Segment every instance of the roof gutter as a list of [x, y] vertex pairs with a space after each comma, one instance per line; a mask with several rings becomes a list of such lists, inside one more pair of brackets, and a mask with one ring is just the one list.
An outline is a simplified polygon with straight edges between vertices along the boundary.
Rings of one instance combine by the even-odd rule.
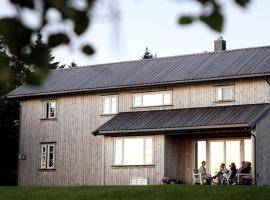
[[185, 127], [166, 128], [150, 129], [129, 130], [114, 130], [108, 131], [110, 130], [104, 131], [100, 130], [100, 132], [98, 129], [93, 132], [92, 131], [93, 135], [102, 135], [106, 134], [125, 133], [134, 133], [151, 132], [155, 132], [174, 131], [178, 131], [189, 130], [208, 129], [214, 129], [233, 128], [247, 128], [251, 126], [248, 124], [228, 124], [226, 125], [215, 125], [203, 126]]
[[251, 78], [266, 77], [270, 76], [270, 73], [262, 73], [260, 74], [251, 74], [235, 76], [219, 77], [200, 79], [192, 79], [188, 80], [172, 81], [162, 82], [150, 83], [146, 83], [130, 85], [115, 86], [111, 87], [96, 88], [73, 90], [53, 91], [53, 92], [33, 93], [24, 94], [18, 95], [9, 95], [11, 92], [4, 96], [4, 97], [9, 98], [19, 98], [28, 97], [35, 96], [33, 97], [48, 95], [69, 94], [71, 94], [81, 92], [105, 91], [109, 90], [118, 89], [126, 89], [139, 87], [156, 86], [160, 86], [167, 85], [165, 86], [183, 83], [190, 83], [205, 82], [209, 81], [228, 80], [244, 78]]

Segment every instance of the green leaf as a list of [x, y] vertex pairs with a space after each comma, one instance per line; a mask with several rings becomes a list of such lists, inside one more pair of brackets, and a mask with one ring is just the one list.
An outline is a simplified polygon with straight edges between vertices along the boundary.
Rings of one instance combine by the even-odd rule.
[[235, 0], [235, 3], [242, 7], [244, 7], [251, 1], [249, 0]]
[[61, 44], [68, 44], [70, 41], [69, 37], [66, 34], [62, 33], [56, 33], [58, 34], [53, 34], [49, 36], [48, 42], [48, 46], [51, 48], [53, 48], [60, 45]]
[[219, 9], [214, 9], [212, 13], [209, 15], [207, 16], [203, 15], [199, 17], [201, 18], [198, 18], [212, 29], [215, 31], [220, 32], [222, 32], [223, 27], [224, 19], [223, 15], [220, 13]]
[[90, 45], [86, 45], [81, 48], [82, 52], [86, 54], [87, 55], [91, 55], [95, 53], [95, 51]]
[[26, 75], [26, 80], [25, 80], [27, 84], [36, 85], [40, 85], [47, 77], [49, 73], [49, 70], [47, 70], [43, 68], [36, 68], [38, 69], [34, 69], [36, 70], [32, 72], [28, 72]]
[[20, 22], [17, 19], [13, 18], [4, 18], [0, 19], [0, 34], [4, 37], [6, 44], [8, 47], [11, 53], [19, 57], [21, 56], [23, 48], [30, 43], [31, 35], [33, 31], [33, 30], [26, 27]]
[[71, 8], [69, 10], [69, 15], [72, 20], [73, 20], [74, 24], [74, 32], [78, 35], [80, 35], [85, 32], [88, 27], [89, 23], [89, 19], [87, 13], [87, 11], [81, 11]]
[[189, 16], [181, 16], [178, 21], [180, 25], [181, 24], [183, 25], [190, 24], [193, 22], [193, 17]]
[[32, 0], [11, 0], [9, 1], [13, 4], [15, 4], [21, 7], [26, 7], [32, 9], [34, 9], [34, 1]]

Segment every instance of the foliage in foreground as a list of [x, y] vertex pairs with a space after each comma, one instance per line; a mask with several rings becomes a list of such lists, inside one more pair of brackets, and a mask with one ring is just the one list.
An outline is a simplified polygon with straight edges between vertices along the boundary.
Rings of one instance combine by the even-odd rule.
[[131, 200], [135, 199], [142, 200], [148, 200], [152, 199], [163, 200], [163, 199], [170, 200], [176, 199], [199, 200], [241, 200], [239, 199], [248, 200], [265, 200], [270, 198], [270, 186], [265, 186], [261, 187], [255, 186], [204, 186], [182, 185], [158, 185], [156, 186], [99, 186], [77, 187], [0, 187], [0, 200], [27, 200], [31, 199], [40, 200], [70, 200], [77, 199], [75, 200], [97, 199], [116, 200], [127, 199]]
[[[46, 45], [50, 48], [54, 48], [63, 45], [69, 45], [72, 40], [80, 38], [88, 29], [93, 18], [94, 10], [94, 6], [96, 2], [102, 0], [82, 0], [80, 1], [70, 0], [9, 0], [13, 8], [14, 15], [10, 16], [0, 16], [0, 34], [4, 37], [10, 54], [15, 57], [21, 62], [28, 65], [31, 65], [34, 70], [30, 73], [26, 73], [26, 82], [32, 84], [39, 84], [47, 77], [50, 68], [48, 64], [48, 51], [34, 51], [30, 48], [33, 44], [32, 37], [38, 33], [46, 32], [46, 29], [49, 30], [53, 27], [55, 23], [63, 25], [71, 23], [73, 28], [68, 28], [56, 30], [53, 32], [47, 32], [48, 38]], [[218, 32], [223, 32], [224, 22], [223, 4], [218, 0], [192, 0], [195, 2], [201, 7], [201, 11], [197, 14], [189, 14], [180, 16], [178, 22], [184, 25], [198, 21], [206, 25], [212, 30]], [[0, 54], [0, 81], [4, 81], [12, 77], [7, 75], [11, 73], [9, 66], [5, 60], [5, 55]], [[92, 55], [95, 51], [91, 44], [81, 44], [80, 51], [87, 55]], [[251, 0], [232, 0], [235, 4], [241, 7], [246, 7]], [[50, 20], [47, 16], [52, 9], [59, 14], [59, 19]], [[26, 16], [35, 18], [38, 23], [36, 25], [25, 23], [28, 20]], [[25, 57], [25, 49], [27, 49], [28, 53]], [[111, 4], [111, 7], [113, 7], [118, 4]], [[29, 11], [33, 14], [35, 15], [29, 15]], [[109, 19], [113, 21], [113, 16]], [[114, 15], [118, 16], [116, 12]]]

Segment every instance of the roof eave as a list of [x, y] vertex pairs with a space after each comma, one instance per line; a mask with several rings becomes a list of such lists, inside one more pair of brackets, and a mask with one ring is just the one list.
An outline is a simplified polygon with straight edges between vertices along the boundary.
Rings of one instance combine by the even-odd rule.
[[174, 131], [179, 131], [190, 130], [194, 130], [203, 129], [201, 130], [210, 129], [216, 129], [235, 128], [254, 128], [250, 125], [246, 123], [245, 123], [243, 124], [230, 124], [218, 125], [200, 126], [183, 127], [167, 128], [149, 129], [128, 130], [113, 130], [109, 131], [95, 130], [93, 133], [92, 131], [93, 135], [102, 135], [120, 133], [140, 133], [145, 132], [143, 133], [150, 132], [155, 132]]

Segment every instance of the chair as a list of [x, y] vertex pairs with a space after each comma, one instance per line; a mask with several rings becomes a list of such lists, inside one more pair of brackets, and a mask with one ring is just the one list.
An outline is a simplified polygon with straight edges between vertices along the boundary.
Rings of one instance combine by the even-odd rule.
[[203, 181], [201, 173], [199, 173], [199, 171], [195, 169], [193, 171], [193, 183], [194, 185], [197, 184], [203, 185]]
[[236, 178], [237, 176], [236, 180], [237, 178], [237, 183], [238, 185], [243, 184], [252, 184], [252, 174], [250, 173], [237, 173]]

